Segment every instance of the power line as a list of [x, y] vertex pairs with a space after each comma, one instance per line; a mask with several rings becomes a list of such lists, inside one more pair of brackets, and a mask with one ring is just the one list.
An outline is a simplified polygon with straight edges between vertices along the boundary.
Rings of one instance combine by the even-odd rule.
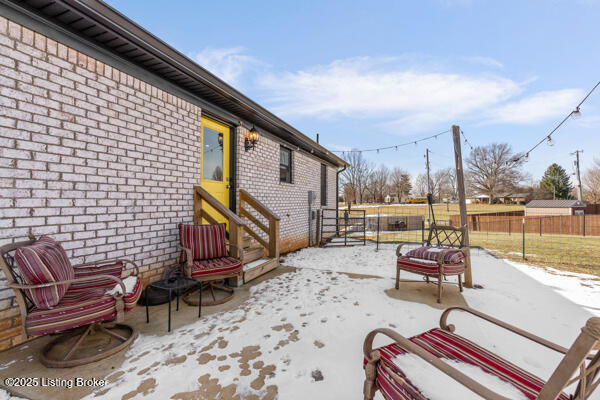
[[337, 150], [332, 152], [340, 153], [344, 154], [345, 153], [353, 153], [372, 152], [374, 151], [379, 152], [383, 150], [395, 149], [396, 151], [400, 147], [407, 146], [412, 144], [416, 145], [421, 142], [435, 138], [436, 140], [440, 136], [451, 131], [450, 129], [423, 138], [403, 143], [384, 147], [365, 149], [360, 150], [356, 149], [348, 150]]
[[551, 147], [554, 143], [552, 139], [552, 135], [571, 117], [576, 118], [580, 117], [580, 107], [588, 98], [600, 84], [600, 80], [586, 95], [572, 111], [552, 130], [549, 134], [545, 136], [530, 149], [522, 155], [513, 159], [515, 163], [519, 161], [523, 158], [527, 161], [529, 154], [546, 140]]

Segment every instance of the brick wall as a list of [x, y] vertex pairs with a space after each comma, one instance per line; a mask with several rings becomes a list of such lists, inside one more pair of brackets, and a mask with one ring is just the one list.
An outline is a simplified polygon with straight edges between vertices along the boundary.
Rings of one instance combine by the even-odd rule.
[[[237, 127], [237, 155], [236, 175], [237, 188], [244, 189], [268, 206], [272, 211], [280, 216], [280, 235], [281, 239], [280, 252], [284, 253], [308, 246], [308, 191], [312, 190], [316, 196], [312, 209], [321, 209], [320, 183], [322, 161], [300, 151], [292, 151], [292, 183], [280, 183], [279, 163], [280, 159], [280, 143], [262, 135], [254, 150], [244, 151], [244, 136], [248, 129], [241, 127]], [[328, 165], [327, 176], [327, 203], [326, 208], [335, 208], [336, 168]], [[313, 235], [316, 234], [316, 220], [313, 220]]]
[[[146, 280], [159, 273], [161, 268], [175, 261], [178, 221], [192, 222], [192, 186], [199, 183], [199, 156], [200, 108], [74, 50], [0, 17], [0, 244], [26, 238], [28, 233], [52, 235], [63, 244], [73, 264], [117, 257], [130, 258], [139, 265]], [[0, 282], [0, 350], [19, 343], [20, 321], [12, 292]]]
[[[156, 279], [165, 267], [176, 262], [177, 223], [193, 221], [193, 186], [199, 184], [201, 111], [199, 107], [73, 49], [0, 17], [0, 244], [26, 239], [28, 234], [53, 236], [63, 244], [73, 264], [118, 257], [128, 258], [139, 264], [144, 282]], [[307, 192], [312, 189], [316, 195], [315, 208], [320, 208], [320, 160], [299, 151], [293, 151], [293, 184], [279, 183], [279, 143], [263, 135], [255, 151], [245, 152], [243, 144], [244, 128], [237, 128], [237, 183], [281, 216], [281, 253], [307, 246], [308, 216]], [[5, 278], [0, 273], [0, 350], [20, 343], [20, 318], [13, 292], [4, 286]], [[328, 208], [335, 207], [335, 188], [336, 168], [328, 166]]]

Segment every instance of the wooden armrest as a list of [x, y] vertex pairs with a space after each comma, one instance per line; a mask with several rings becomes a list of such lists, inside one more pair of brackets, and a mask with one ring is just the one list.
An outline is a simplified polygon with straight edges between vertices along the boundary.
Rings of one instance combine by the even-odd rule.
[[73, 266], [74, 269], [83, 268], [101, 265], [101, 264], [105, 264], [114, 263], [119, 261], [123, 262], [124, 266], [127, 264], [129, 264], [133, 265], [133, 269], [135, 270], [135, 275], [139, 275], [139, 268], [136, 263], [130, 260], [126, 259], [114, 258], [115, 259], [110, 259], [91, 262], [79, 264]]
[[387, 336], [392, 339], [407, 351], [418, 356], [433, 366], [480, 396], [488, 400], [510, 400], [510, 399], [490, 390], [463, 373], [433, 355], [393, 330], [386, 328], [380, 328], [370, 332], [365, 339], [363, 349], [366, 360], [373, 360], [372, 353], [373, 355], [372, 345], [374, 337], [379, 333]]
[[99, 274], [90, 276], [78, 278], [56, 282], [52, 282], [41, 284], [31, 285], [25, 284], [9, 283], [5, 286], [15, 289], [27, 290], [28, 289], [34, 289], [74, 283], [90, 281], [94, 281], [100, 279], [109, 279], [114, 281], [121, 286], [124, 296], [126, 293], [126, 288], [122, 280], [116, 276], [105, 274]]
[[193, 267], [193, 254], [192, 249], [184, 247], [180, 244], [177, 244], [177, 248], [186, 252], [186, 262], [184, 266], [183, 265], [183, 270], [184, 276], [190, 278]]
[[177, 248], [181, 250], [185, 251], [187, 260], [189, 262], [193, 262], [192, 249], [190, 248], [183, 247], [182, 245], [178, 244], [177, 243]]
[[402, 255], [402, 253], [400, 251], [402, 247], [402, 246], [406, 245], [404, 243], [400, 243], [397, 247], [396, 249], [396, 253], [397, 257], [401, 257]]
[[[468, 307], [455, 306], [457, 307], [451, 307], [446, 309], [441, 316], [440, 321], [440, 328], [450, 332], [455, 332], [455, 326], [452, 324], [447, 324], [447, 319], [450, 312], [455, 311], [463, 311], [476, 316], [487, 321], [528, 339], [543, 346], [565, 355], [569, 349], [537, 336], [531, 333], [509, 324], [495, 318], [491, 316]], [[588, 355], [587, 359], [592, 359], [594, 355]]]

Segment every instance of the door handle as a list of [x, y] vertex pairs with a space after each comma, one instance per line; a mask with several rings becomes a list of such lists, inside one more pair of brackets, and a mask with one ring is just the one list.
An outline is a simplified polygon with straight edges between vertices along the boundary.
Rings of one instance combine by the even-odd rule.
[[225, 186], [227, 187], [225, 188], [230, 189], [230, 185], [229, 184]]

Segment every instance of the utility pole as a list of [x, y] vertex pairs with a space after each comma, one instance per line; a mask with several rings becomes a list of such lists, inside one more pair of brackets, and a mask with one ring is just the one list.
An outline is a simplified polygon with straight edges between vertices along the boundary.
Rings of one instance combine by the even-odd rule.
[[571, 154], [575, 154], [576, 156], [575, 166], [576, 168], [577, 184], [578, 188], [577, 195], [579, 201], [583, 201], [582, 187], [580, 173], [580, 161], [579, 156], [580, 152], [583, 153], [583, 150], [577, 150]]
[[[429, 154], [429, 150], [427, 147], [425, 156], [426, 160], [426, 165], [427, 185], [427, 193], [431, 195], [430, 180], [430, 171]], [[428, 207], [428, 225], [430, 222], [430, 207]]]
[[465, 286], [469, 288], [473, 287], [470, 251], [469, 246], [469, 238], [466, 203], [465, 189], [462, 158], [460, 135], [460, 127], [453, 124], [452, 129], [454, 149], [456, 173], [457, 185], [457, 189], [459, 200], [461, 226], [466, 226], [464, 244], [467, 248], [467, 252], [465, 261], [466, 265], [465, 272]]

